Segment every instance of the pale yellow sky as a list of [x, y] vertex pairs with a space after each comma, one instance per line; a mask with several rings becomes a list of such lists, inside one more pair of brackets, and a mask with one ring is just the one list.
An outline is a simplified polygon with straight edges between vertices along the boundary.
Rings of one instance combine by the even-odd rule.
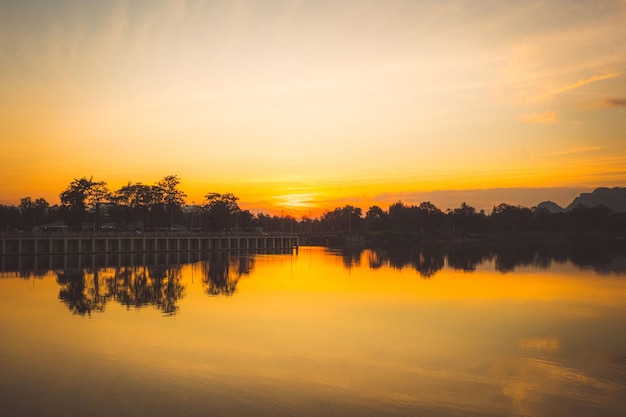
[[457, 207], [464, 200], [481, 208], [501, 190], [502, 202], [532, 205], [550, 197], [564, 206], [580, 192], [599, 186], [626, 186], [626, 1], [370, 1], [4, 1], [0, 12], [0, 203], [17, 204], [21, 196], [44, 197], [53, 203], [73, 178], [93, 176], [115, 190], [128, 181], [154, 183], [166, 175], [178, 174], [191, 202], [200, 203], [207, 192], [234, 192], [244, 207], [306, 214], [346, 204], [383, 206], [399, 200], [414, 204], [428, 199], [442, 208]]

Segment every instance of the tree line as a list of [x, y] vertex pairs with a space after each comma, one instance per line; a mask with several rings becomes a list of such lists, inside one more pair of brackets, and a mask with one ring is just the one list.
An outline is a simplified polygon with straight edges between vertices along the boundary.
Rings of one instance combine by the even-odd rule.
[[363, 214], [362, 208], [346, 205], [326, 212], [318, 218], [269, 215], [264, 213], [255, 214], [238, 206], [239, 198], [230, 193], [207, 192], [201, 204], [185, 205], [186, 193], [179, 188], [180, 180], [177, 175], [169, 175], [153, 184], [130, 182], [116, 190], [109, 190], [106, 182], [84, 177], [74, 180], [59, 194], [60, 205], [51, 205], [43, 198], [23, 197], [18, 206], [0, 205], [0, 229], [6, 231], [42, 229], [46, 225], [63, 223], [68, 229], [88, 231], [115, 230], [121, 231], [179, 229], [216, 232], [244, 231], [249, 232], [282, 232], [304, 235], [337, 234], [368, 234], [374, 236], [403, 236], [429, 238], [478, 235], [496, 233], [592, 231], [625, 233], [626, 229], [626, 213], [614, 213], [605, 206], [594, 207], [580, 206], [566, 212], [554, 213], [542, 208], [517, 206], [503, 203], [494, 207], [490, 213], [479, 211], [464, 202], [458, 208], [442, 210], [428, 201], [416, 205], [397, 202], [385, 210], [374, 204]]
[[280, 217], [263, 213], [254, 214], [248, 210], [241, 209], [238, 204], [239, 198], [231, 193], [208, 192], [200, 205], [187, 205], [185, 201], [186, 193], [179, 188], [180, 180], [177, 175], [169, 175], [153, 184], [146, 184], [139, 182], [129, 182], [116, 190], [110, 190], [105, 181], [99, 181], [85, 177], [75, 179], [59, 194], [60, 204], [51, 206], [44, 198], [23, 197], [18, 206], [0, 205], [0, 230], [11, 231], [41, 229], [56, 223], [63, 223], [71, 231], [89, 231], [116, 230], [120, 231], [178, 229], [218, 232], [246, 231], [259, 230], [296, 232], [298, 221], [290, 216]]
[[615, 213], [605, 206], [591, 207], [580, 205], [571, 210], [555, 213], [540, 207], [531, 208], [503, 203], [496, 206], [488, 214], [463, 202], [460, 207], [443, 211], [430, 202], [423, 202], [418, 205], [409, 205], [398, 202], [391, 205], [387, 211], [373, 205], [363, 216], [360, 208], [349, 206], [337, 209], [322, 216], [322, 222], [334, 230], [383, 234], [387, 233], [429, 237], [462, 236], [484, 235], [502, 233], [549, 232], [616, 232], [624, 234], [626, 230], [626, 213]]

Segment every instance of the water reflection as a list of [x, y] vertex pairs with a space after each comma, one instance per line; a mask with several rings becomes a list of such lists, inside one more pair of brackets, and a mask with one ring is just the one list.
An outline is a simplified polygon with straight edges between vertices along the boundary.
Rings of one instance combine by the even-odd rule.
[[98, 271], [91, 275], [95, 279], [89, 280], [84, 271], [80, 270], [64, 270], [57, 273], [57, 281], [61, 286], [59, 293], [59, 299], [67, 305], [70, 310], [75, 314], [82, 315], [91, 315], [92, 312], [100, 312], [104, 311], [108, 294], [101, 294], [100, 281], [98, 278]]
[[242, 276], [249, 275], [253, 267], [254, 258], [248, 253], [213, 252], [207, 261], [202, 262], [203, 277], [202, 278], [206, 293], [211, 296], [223, 295], [230, 296], [236, 292], [237, 284]]
[[[178, 312], [180, 300], [185, 297], [185, 286], [182, 274], [182, 264], [154, 264], [152, 265], [125, 265], [79, 268], [75, 267], [53, 270], [60, 288], [58, 297], [69, 309], [72, 313], [83, 316], [90, 316], [94, 313], [104, 312], [108, 302], [114, 301], [130, 309], [152, 306], [166, 315], [173, 315]], [[254, 260], [251, 253], [214, 252], [206, 254], [206, 258], [195, 263], [200, 265], [201, 279], [207, 295], [214, 296], [232, 296], [236, 291], [240, 278], [250, 274], [254, 264]], [[51, 270], [36, 269], [16, 271], [14, 275], [24, 279], [40, 279], [47, 275]], [[90, 264], [96, 264], [96, 257], [92, 257]], [[89, 256], [82, 256], [82, 261], [89, 260]], [[114, 263], [120, 262], [119, 257]]]
[[[601, 241], [591, 242], [575, 241], [573, 242], [528, 242], [524, 243], [508, 242], [472, 242], [449, 244], [433, 244], [404, 247], [376, 248], [366, 251], [370, 269], [378, 269], [387, 266], [397, 269], [410, 268], [415, 270], [424, 278], [430, 278], [446, 266], [451, 268], [470, 272], [485, 264], [493, 264], [494, 269], [503, 273], [512, 272], [519, 268], [529, 267], [547, 270], [554, 263], [570, 263], [580, 268], [590, 268], [600, 273], [626, 273], [626, 241]], [[341, 255], [347, 268], [358, 266], [363, 250], [351, 249], [341, 252], [335, 252]]]
[[339, 252], [303, 247], [298, 254], [284, 255], [227, 252], [157, 256], [144, 263], [142, 259], [65, 259], [58, 262], [69, 267], [50, 269], [35, 276], [8, 270], [0, 274], [0, 287], [0, 398], [5, 414], [15, 416], [97, 415], [172, 416], [220, 415], [237, 417], [253, 415], [300, 416], [445, 416], [623, 416], [626, 411], [626, 324], [624, 254], [617, 246], [560, 247], [541, 244], [514, 248], [466, 243], [462, 245], [432, 245], [395, 251], [389, 248]]
[[74, 314], [90, 316], [93, 312], [103, 312], [108, 301], [113, 300], [128, 308], [135, 307], [153, 306], [167, 315], [173, 315], [179, 310], [178, 302], [184, 295], [180, 266], [126, 266], [128, 267], [85, 269], [65, 269], [57, 272], [57, 281], [61, 288], [59, 292], [59, 298]]
[[[5, 276], [12, 269], [16, 276], [26, 279], [41, 279], [52, 270], [60, 287], [58, 298], [75, 314], [85, 316], [104, 311], [108, 302], [114, 301], [128, 308], [154, 307], [166, 315], [175, 315], [179, 310], [180, 301], [185, 295], [185, 285], [182, 278], [182, 266], [188, 264], [199, 265], [200, 277], [205, 293], [211, 297], [235, 295], [240, 278], [250, 275], [255, 265], [255, 253], [243, 251], [239, 252], [201, 252], [179, 253], [46, 256], [33, 257], [13, 256], [1, 258]], [[510, 273], [519, 268], [549, 269], [555, 264], [570, 264], [582, 269], [589, 268], [601, 274], [626, 273], [626, 241], [577, 242], [556, 243], [536, 242], [517, 243], [513, 242], [471, 242], [363, 249], [330, 250], [330, 254], [341, 257], [344, 268], [348, 269], [361, 267], [364, 261], [372, 271], [390, 267], [398, 270], [410, 268], [427, 280], [445, 268], [473, 272], [480, 268], [491, 268], [503, 273]]]

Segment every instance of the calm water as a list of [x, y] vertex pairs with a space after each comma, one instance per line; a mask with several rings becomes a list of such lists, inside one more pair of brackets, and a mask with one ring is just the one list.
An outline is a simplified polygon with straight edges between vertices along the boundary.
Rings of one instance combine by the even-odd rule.
[[39, 259], [4, 259], [0, 281], [0, 411], [5, 416], [545, 416], [626, 416], [626, 252], [597, 248], [549, 249], [532, 247], [493, 249], [466, 246], [441, 249], [335, 252], [320, 248], [301, 248], [298, 254], [215, 254], [134, 258], [119, 257]]

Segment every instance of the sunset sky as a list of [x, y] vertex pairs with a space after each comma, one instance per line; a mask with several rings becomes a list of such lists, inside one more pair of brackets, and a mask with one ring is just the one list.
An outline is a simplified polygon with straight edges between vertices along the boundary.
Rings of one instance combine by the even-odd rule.
[[565, 0], [519, 1], [510, 0], [452, 1], [402, 0], [200, 1], [0, 0], [0, 204], [19, 204], [20, 197], [45, 198], [53, 205], [72, 179], [86, 176], [105, 181], [113, 191], [129, 181], [151, 184], [170, 174], [178, 175], [189, 202], [201, 203], [207, 192], [235, 193], [243, 208], [308, 216], [350, 203], [366, 209], [375, 204], [385, 209], [398, 200], [414, 205], [429, 200], [442, 209], [458, 207], [463, 201], [485, 210], [501, 202], [531, 206], [549, 198], [564, 206], [580, 193], [601, 186], [626, 186], [626, 0], [586, 1]]

